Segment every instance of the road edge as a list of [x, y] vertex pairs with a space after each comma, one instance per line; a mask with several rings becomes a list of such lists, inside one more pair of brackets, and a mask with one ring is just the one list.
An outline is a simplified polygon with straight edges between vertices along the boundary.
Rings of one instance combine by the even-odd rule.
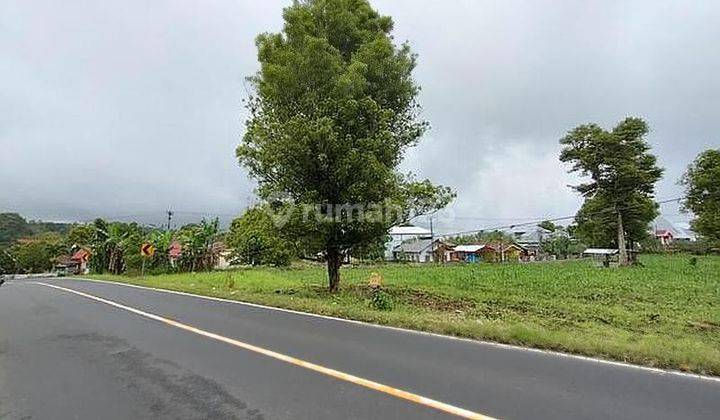
[[139, 285], [114, 281], [76, 277], [68, 277], [62, 278], [58, 277], [58, 279], [74, 280], [108, 284], [147, 290], [209, 300], [283, 312], [298, 315], [355, 324], [369, 327], [385, 329], [402, 332], [458, 341], [480, 345], [517, 351], [530, 352], [559, 357], [569, 358], [594, 363], [641, 370], [661, 376], [669, 375], [720, 383], [720, 377], [711, 376], [670, 369], [665, 369], [640, 365], [624, 362], [550, 350], [476, 339], [454, 336], [387, 325], [378, 324], [351, 319], [319, 314], [243, 301], [203, 295], [180, 291]]

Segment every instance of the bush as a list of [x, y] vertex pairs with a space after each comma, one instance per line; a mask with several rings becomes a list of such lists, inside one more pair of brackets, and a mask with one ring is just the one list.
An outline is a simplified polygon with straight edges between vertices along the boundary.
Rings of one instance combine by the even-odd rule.
[[718, 253], [718, 248], [720, 248], [720, 244], [715, 242], [703, 239], [701, 239], [694, 242], [681, 242], [675, 241], [672, 245], [672, 249], [676, 252], [686, 253], [696, 255], [706, 255], [716, 253]]
[[373, 287], [371, 294], [370, 306], [374, 309], [387, 311], [393, 309], [393, 301], [391, 296], [387, 293], [380, 287]]
[[652, 237], [648, 237], [640, 242], [640, 252], [644, 254], [659, 254], [667, 252], [667, 249], [664, 247], [659, 239]]

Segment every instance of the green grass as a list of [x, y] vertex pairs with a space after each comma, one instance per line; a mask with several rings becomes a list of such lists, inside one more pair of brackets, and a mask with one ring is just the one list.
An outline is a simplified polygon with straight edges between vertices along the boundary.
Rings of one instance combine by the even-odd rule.
[[[133, 277], [101, 275], [96, 278], [221, 297], [382, 324], [607, 358], [651, 366], [720, 375], [720, 257], [699, 257], [696, 266], [691, 265], [687, 256], [644, 256], [641, 260], [644, 266], [621, 269], [602, 269], [587, 261], [499, 265], [485, 264], [436, 266], [386, 265], [344, 268], [341, 289], [336, 295], [326, 293], [326, 273], [322, 267], [307, 267], [287, 269], [260, 268], [221, 272]], [[391, 309], [374, 309], [368, 279], [374, 271], [383, 276], [384, 306], [390, 299]]]

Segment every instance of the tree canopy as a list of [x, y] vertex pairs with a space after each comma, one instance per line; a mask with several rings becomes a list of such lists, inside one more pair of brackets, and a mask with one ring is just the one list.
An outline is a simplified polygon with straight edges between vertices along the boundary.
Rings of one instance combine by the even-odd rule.
[[279, 200], [290, 209], [313, 205], [317, 212], [334, 217], [288, 218], [289, 222], [300, 223], [286, 231], [294, 232], [308, 253], [322, 252], [327, 257], [330, 289], [338, 288], [340, 259], [357, 248], [368, 246], [387, 233], [388, 228], [415, 215], [436, 210], [446, 205], [454, 196], [449, 188], [436, 186], [427, 180], [417, 181], [412, 176], [399, 173], [398, 167], [407, 148], [415, 145], [429, 125], [419, 117], [420, 108], [416, 100], [419, 88], [411, 76], [417, 61], [408, 44], [395, 45], [391, 36], [393, 25], [391, 17], [379, 15], [366, 0], [310, 0], [295, 3], [283, 10], [284, 27], [281, 33], [264, 33], [256, 39], [261, 70], [250, 80], [256, 93], [246, 102], [250, 115], [246, 123], [246, 132], [237, 150], [237, 157], [259, 183], [258, 192], [261, 198]]
[[233, 256], [238, 262], [249, 265], [266, 265], [285, 266], [289, 265], [294, 252], [291, 243], [281, 236], [281, 230], [277, 228], [268, 214], [263, 208], [257, 207], [248, 210], [240, 217], [233, 221], [226, 239], [227, 243], [233, 250]]
[[539, 223], [538, 226], [549, 231], [554, 232], [558, 227], [553, 222], [549, 220], [546, 220]]
[[655, 183], [661, 178], [663, 171], [656, 163], [656, 157], [650, 153], [650, 147], [644, 138], [649, 130], [646, 122], [639, 118], [630, 117], [622, 121], [609, 132], [594, 124], [580, 125], [569, 132], [559, 141], [564, 147], [559, 158], [563, 162], [573, 163], [570, 171], [589, 177], [588, 181], [572, 187], [586, 199], [576, 218], [577, 227], [575, 232], [581, 240], [595, 246], [615, 246], [619, 248], [621, 264], [627, 264], [626, 235], [635, 241], [643, 239], [647, 234], [647, 225], [658, 213], [653, 197]]
[[684, 209], [692, 211], [695, 217], [691, 223], [693, 230], [712, 241], [720, 241], [720, 149], [711, 149], [702, 153], [690, 164], [681, 180], [681, 184], [685, 186], [685, 199], [683, 203]]

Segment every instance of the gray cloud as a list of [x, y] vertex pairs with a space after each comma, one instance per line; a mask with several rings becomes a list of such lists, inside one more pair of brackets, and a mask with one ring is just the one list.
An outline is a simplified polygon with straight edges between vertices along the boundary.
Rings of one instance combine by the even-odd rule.
[[[0, 210], [17, 210], [30, 216], [72, 220], [116, 215], [159, 217], [167, 206], [190, 212], [233, 215], [251, 201], [253, 184], [236, 164], [233, 151], [242, 133], [244, 77], [257, 69], [253, 38], [262, 31], [276, 31], [282, 26], [281, 9], [288, 1], [144, 2], [8, 1], [0, 4]], [[397, 41], [408, 40], [420, 57], [416, 76], [423, 88], [421, 100], [433, 128], [419, 146], [409, 153], [405, 168], [457, 188], [459, 196], [452, 209], [460, 218], [444, 227], [450, 229], [492, 224], [494, 220], [572, 214], [580, 201], [565, 185], [574, 181], [557, 162], [558, 139], [577, 123], [598, 122], [608, 127], [629, 114], [645, 117], [653, 129], [649, 139], [667, 171], [657, 190], [660, 198], [679, 196], [677, 181], [685, 166], [699, 151], [720, 144], [716, 120], [720, 112], [720, 54], [716, 53], [720, 30], [720, 5], [713, 2], [452, 1], [386, 0], [373, 2], [380, 11], [394, 16]], [[676, 215], [676, 207], [664, 209]]]

